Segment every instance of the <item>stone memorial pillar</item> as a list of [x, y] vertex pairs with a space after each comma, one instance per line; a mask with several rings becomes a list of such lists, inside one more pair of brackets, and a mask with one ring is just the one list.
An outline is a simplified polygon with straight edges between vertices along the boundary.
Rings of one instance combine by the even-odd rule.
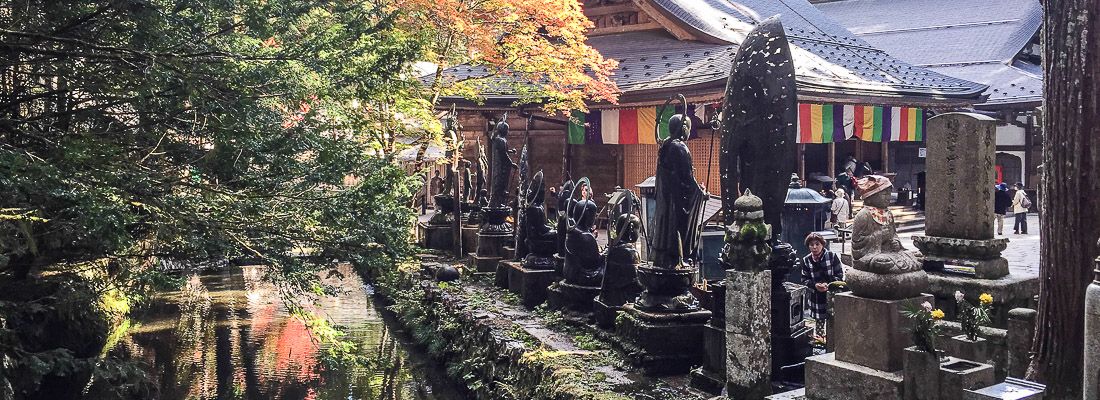
[[1000, 255], [1007, 245], [1008, 239], [994, 238], [993, 215], [993, 186], [995, 179], [996, 120], [980, 114], [964, 113], [948, 113], [938, 115], [928, 120], [926, 140], [927, 152], [926, 164], [927, 180], [925, 236], [914, 236], [914, 243], [925, 256], [925, 270], [940, 271], [954, 266], [972, 269], [974, 277], [981, 279], [995, 279], [1008, 275], [1008, 262]]
[[993, 203], [995, 176], [995, 136], [996, 120], [979, 114], [963, 113], [947, 113], [935, 116], [927, 121], [927, 178], [925, 235], [913, 237], [913, 243], [922, 252], [924, 269], [929, 272], [929, 292], [943, 305], [949, 319], [955, 318], [953, 293], [990, 293], [994, 296], [992, 326], [1003, 328], [1007, 326], [1009, 309], [1029, 306], [1031, 298], [1038, 293], [1038, 277], [1009, 275], [1008, 262], [1001, 255], [1009, 239], [994, 237], [993, 216]]
[[1100, 257], [1096, 257], [1095, 261], [1094, 280], [1087, 288], [1085, 298], [1085, 326], [1084, 335], [1085, 339], [1084, 376], [1083, 389], [1084, 399], [1100, 399]]

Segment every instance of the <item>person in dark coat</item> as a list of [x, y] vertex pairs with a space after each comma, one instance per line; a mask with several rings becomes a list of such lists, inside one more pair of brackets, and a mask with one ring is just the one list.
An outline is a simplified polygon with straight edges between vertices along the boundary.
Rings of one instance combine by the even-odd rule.
[[1013, 200], [1006, 184], [1002, 182], [996, 186], [996, 190], [994, 196], [994, 208], [996, 232], [997, 235], [1003, 235], [1004, 220], [1008, 209], [1011, 205]]
[[826, 336], [824, 330], [825, 321], [831, 316], [828, 308], [827, 295], [830, 283], [844, 280], [843, 266], [838, 256], [828, 249], [828, 244], [822, 236], [816, 233], [810, 233], [805, 239], [805, 243], [811, 252], [803, 258], [801, 274], [802, 282], [810, 291], [809, 295], [811, 316], [816, 322], [816, 328], [819, 336]]

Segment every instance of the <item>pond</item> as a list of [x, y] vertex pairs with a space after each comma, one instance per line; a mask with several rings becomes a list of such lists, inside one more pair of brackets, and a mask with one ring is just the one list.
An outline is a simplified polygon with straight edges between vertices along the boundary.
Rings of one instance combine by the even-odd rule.
[[325, 399], [448, 400], [464, 398], [461, 391], [445, 377], [442, 368], [409, 343], [393, 318], [372, 304], [371, 289], [348, 267], [338, 267], [342, 275], [326, 278], [325, 282], [342, 290], [342, 295], [322, 298], [309, 310], [344, 328], [347, 340], [358, 345], [357, 354], [362, 361], [351, 365], [326, 362], [325, 349], [316, 343], [307, 322], [289, 315], [276, 287], [263, 280], [263, 266], [246, 266], [209, 273], [189, 275], [182, 290], [160, 294], [150, 306], [132, 315], [134, 326], [121, 342], [134, 357], [144, 361], [159, 384], [158, 399]]

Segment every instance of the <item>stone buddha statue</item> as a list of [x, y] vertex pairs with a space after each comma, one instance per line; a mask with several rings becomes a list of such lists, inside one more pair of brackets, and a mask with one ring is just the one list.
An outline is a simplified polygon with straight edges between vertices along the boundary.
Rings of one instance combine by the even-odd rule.
[[564, 182], [559, 192], [557, 208], [558, 212], [557, 219], [557, 231], [559, 234], [557, 240], [557, 253], [559, 257], [565, 257], [565, 245], [566, 235], [569, 230], [570, 217], [568, 211], [576, 201], [572, 197], [575, 185], [572, 179]]
[[852, 229], [852, 242], [853, 270], [846, 272], [846, 280], [853, 293], [860, 296], [877, 299], [893, 300], [913, 297], [918, 295], [928, 287], [927, 275], [922, 268], [922, 264], [915, 256], [904, 249], [897, 235], [892, 214], [888, 208], [891, 183], [888, 178], [876, 175], [867, 175], [857, 180], [857, 186], [864, 200], [864, 206], [854, 218]]
[[524, 225], [520, 227], [524, 233], [525, 242], [528, 252], [524, 260], [524, 267], [528, 269], [549, 270], [554, 268], [555, 262], [553, 256], [557, 249], [558, 231], [549, 227], [544, 205], [545, 197], [544, 172], [538, 171], [529, 183], [525, 201], [526, 203]]
[[599, 287], [603, 277], [603, 270], [604, 258], [594, 235], [592, 231], [597, 211], [597, 206], [593, 201], [586, 199], [577, 201], [571, 208], [574, 222], [566, 235], [565, 249], [565, 261], [563, 269], [563, 277], [565, 282], [573, 285], [591, 287]]
[[605, 254], [605, 265], [599, 300], [606, 305], [616, 307], [634, 300], [643, 289], [637, 277], [637, 268], [641, 263], [640, 254], [636, 246], [641, 226], [641, 221], [636, 215], [629, 213], [621, 213], [615, 222], [613, 228], [616, 233], [614, 241], [608, 247]]

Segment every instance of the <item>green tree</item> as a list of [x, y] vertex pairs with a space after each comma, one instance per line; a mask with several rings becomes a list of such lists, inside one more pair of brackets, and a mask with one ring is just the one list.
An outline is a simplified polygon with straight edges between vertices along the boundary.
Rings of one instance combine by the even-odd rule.
[[[287, 298], [330, 292], [317, 277], [332, 270], [331, 259], [350, 260], [364, 269], [389, 264], [409, 253], [408, 234], [414, 215], [407, 205], [418, 183], [391, 158], [401, 149], [401, 137], [439, 133], [409, 66], [422, 55], [423, 38], [395, 26], [401, 11], [384, 0], [61, 0], [8, 0], [0, 2], [0, 344], [0, 396], [32, 392], [50, 376], [91, 376], [71, 371], [99, 353], [97, 348], [74, 351], [64, 345], [40, 346], [26, 321], [34, 316], [57, 319], [60, 327], [103, 317], [98, 307], [79, 306], [44, 310], [42, 304], [69, 304], [74, 297], [55, 290], [16, 294], [2, 292], [47, 280], [76, 282], [94, 276], [94, 282], [72, 286], [102, 291], [149, 286], [160, 266], [242, 258], [270, 265], [268, 276]], [[84, 343], [103, 345], [107, 332], [94, 332]], [[35, 300], [47, 297], [61, 300], [48, 303]], [[100, 323], [87, 331], [108, 329]]]
[[[314, 273], [334, 257], [366, 263], [383, 262], [405, 252], [411, 214], [403, 205], [411, 194], [407, 176], [388, 159], [399, 148], [398, 137], [429, 115], [427, 104], [417, 99], [407, 66], [420, 55], [420, 40], [394, 27], [396, 14], [371, 1], [183, 1], [157, 0], [47, 1], [17, 0], [0, 7], [0, 31], [2, 72], [0, 108], [0, 204], [4, 209], [4, 229], [13, 236], [1, 248], [8, 272], [20, 279], [39, 266], [99, 261], [125, 271], [151, 258], [192, 261], [246, 257], [273, 264], [272, 278], [291, 289], [316, 289]], [[318, 257], [295, 257], [305, 252]]]

